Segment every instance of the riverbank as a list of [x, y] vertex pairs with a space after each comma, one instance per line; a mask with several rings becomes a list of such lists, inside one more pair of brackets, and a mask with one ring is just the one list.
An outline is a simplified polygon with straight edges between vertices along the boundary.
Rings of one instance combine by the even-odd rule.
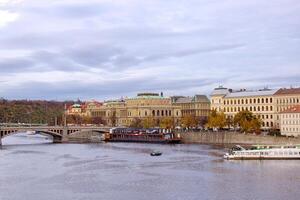
[[193, 144], [202, 144], [225, 145], [237, 144], [248, 145], [255, 145], [253, 144], [262, 145], [293, 145], [300, 144], [300, 138], [283, 137], [277, 136], [266, 136], [260, 135], [246, 134], [234, 132], [183, 132], [182, 134], [181, 132], [182, 143]]

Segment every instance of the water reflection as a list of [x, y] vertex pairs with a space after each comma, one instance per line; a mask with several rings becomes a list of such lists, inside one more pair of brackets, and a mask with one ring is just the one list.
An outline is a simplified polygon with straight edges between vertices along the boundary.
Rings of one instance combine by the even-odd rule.
[[[125, 199], [151, 200], [156, 199], [182, 199], [186, 200], [193, 199], [298, 199], [300, 182], [299, 161], [225, 161], [221, 158], [225, 150], [223, 148], [204, 145], [173, 145], [121, 143], [83, 144], [40, 144], [50, 142], [42, 138], [15, 137], [11, 136], [3, 139], [4, 149], [0, 151], [0, 200], [41, 199], [45, 200], [60, 199], [71, 200], [92, 199], [110, 199], [114, 200]], [[163, 151], [163, 156], [152, 157], [148, 154], [154, 150]]]

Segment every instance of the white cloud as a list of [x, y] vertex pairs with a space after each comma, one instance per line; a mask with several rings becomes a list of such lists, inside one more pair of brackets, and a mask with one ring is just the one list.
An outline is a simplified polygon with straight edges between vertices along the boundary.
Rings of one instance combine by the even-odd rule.
[[3, 27], [9, 23], [14, 21], [18, 19], [17, 18], [20, 16], [16, 13], [11, 12], [4, 10], [0, 10], [0, 28]]

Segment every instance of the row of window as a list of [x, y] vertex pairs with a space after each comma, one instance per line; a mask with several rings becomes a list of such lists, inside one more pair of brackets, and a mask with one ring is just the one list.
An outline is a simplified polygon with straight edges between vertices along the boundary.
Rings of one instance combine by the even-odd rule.
[[295, 113], [297, 114], [283, 114], [282, 116], [283, 120], [285, 118], [296, 118], [300, 119], [300, 113]]
[[294, 132], [298, 132], [299, 134], [300, 128], [296, 128], [292, 127], [294, 128], [288, 127], [283, 127], [282, 130], [285, 131]]
[[246, 110], [249, 111], [253, 112], [260, 111], [273, 111], [273, 106], [252, 106], [254, 107], [250, 106], [252, 107], [245, 107], [247, 108], [241, 107], [230, 107], [224, 108], [225, 110], [225, 112], [238, 112]]
[[224, 100], [224, 105], [242, 104], [254, 104], [258, 103], [256, 104], [272, 103], [272, 98], [257, 98], [253, 99], [252, 98], [248, 99], [238, 99]]
[[300, 120], [284, 120], [283, 119], [282, 124], [289, 125], [300, 125]]
[[300, 101], [300, 99], [298, 98], [287, 98], [289, 99], [285, 98], [283, 99], [277, 99], [277, 104], [286, 103], [299, 103]]

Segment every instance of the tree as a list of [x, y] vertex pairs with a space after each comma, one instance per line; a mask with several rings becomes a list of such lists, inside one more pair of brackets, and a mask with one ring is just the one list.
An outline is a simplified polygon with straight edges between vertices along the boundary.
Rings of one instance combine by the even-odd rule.
[[182, 126], [188, 128], [192, 127], [196, 127], [198, 123], [196, 117], [193, 115], [187, 115], [183, 117], [182, 116], [181, 122]]
[[143, 127], [142, 122], [143, 121], [139, 118], [134, 118], [131, 122], [129, 126], [129, 127], [136, 128], [142, 128]]
[[242, 132], [260, 132], [261, 124], [261, 120], [254, 116], [252, 112], [245, 110], [247, 111], [241, 111], [237, 113], [234, 117], [234, 124], [240, 127]]
[[105, 124], [104, 119], [103, 121], [102, 117], [98, 117], [94, 116], [96, 117], [92, 117], [91, 122], [92, 120], [92, 124], [98, 124], [96, 125]]
[[226, 117], [224, 113], [222, 112], [218, 112], [215, 110], [214, 110], [209, 114], [207, 126], [211, 128], [217, 128], [221, 129], [223, 128], [227, 125], [226, 121]]
[[155, 127], [155, 123], [156, 125], [155, 120], [155, 119], [150, 117], [146, 117], [148, 118], [143, 119], [141, 123], [143, 128], [151, 128]]
[[174, 127], [174, 122], [173, 118], [169, 117], [165, 117], [167, 118], [163, 118], [160, 123], [160, 128], [167, 129], [175, 128]]

